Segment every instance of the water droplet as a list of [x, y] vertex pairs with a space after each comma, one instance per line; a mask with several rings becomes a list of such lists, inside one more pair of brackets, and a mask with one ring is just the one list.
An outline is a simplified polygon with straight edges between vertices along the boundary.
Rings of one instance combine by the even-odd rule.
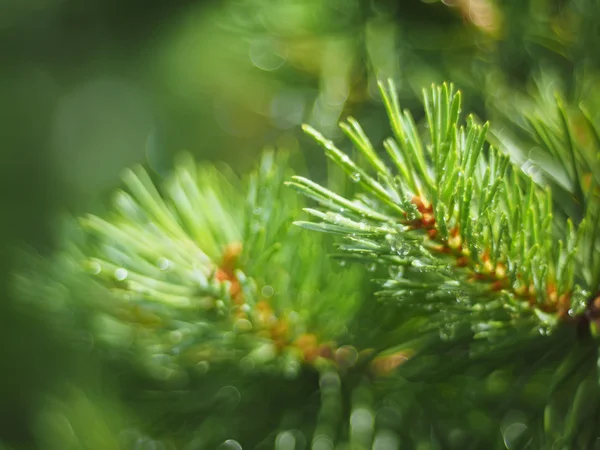
[[339, 266], [344, 267], [346, 266], [347, 262], [344, 260], [339, 260], [338, 262]]
[[157, 262], [157, 267], [158, 265], [159, 269], [165, 271], [169, 269], [172, 265], [171, 261], [164, 257], [160, 257]]
[[237, 441], [232, 439], [228, 439], [218, 448], [221, 450], [242, 450], [242, 446]]
[[119, 268], [115, 270], [115, 277], [118, 281], [122, 281], [126, 279], [128, 275], [128, 271], [126, 269], [122, 268]]
[[335, 355], [335, 360], [341, 367], [346, 368], [352, 367], [358, 359], [358, 353], [356, 349], [352, 346], [347, 345], [343, 346], [336, 350]]
[[407, 256], [410, 252], [408, 248], [404, 246], [398, 246], [396, 249], [396, 253], [400, 256]]
[[355, 182], [359, 182], [361, 179], [361, 174], [357, 172], [356, 172], [351, 175], [351, 179]]
[[316, 436], [314, 440], [313, 441], [312, 450], [333, 450], [334, 448], [332, 441], [327, 437], [325, 436]]
[[218, 300], [216, 303], [216, 307], [220, 309], [224, 308], [225, 307], [225, 303], [221, 300]]
[[376, 270], [377, 266], [377, 264], [375, 263], [371, 263], [367, 265], [367, 270], [370, 272], [374, 272]]
[[241, 307], [241, 310], [244, 312], [249, 312], [251, 309], [250, 305], [248, 303], [244, 303]]
[[96, 275], [100, 273], [101, 272], [101, 268], [100, 264], [94, 261], [92, 262], [90, 262], [87, 267], [90, 273]]
[[237, 332], [247, 332], [252, 330], [252, 324], [249, 320], [245, 319], [239, 319], [235, 321], [234, 326], [234, 330]]
[[[388, 267], [388, 271], [389, 277], [393, 280], [395, 280], [403, 277], [404, 271], [404, 267], [400, 266], [390, 266]], [[388, 286], [386, 287], [392, 287], [392, 285]]]
[[[405, 242], [404, 243], [402, 239], [401, 238], [392, 236], [388, 241], [390, 246], [391, 251], [399, 256], [407, 256], [409, 253], [409, 249]], [[390, 236], [392, 235], [387, 235]]]
[[296, 440], [294, 435], [291, 431], [287, 430], [286, 431], [280, 432], [277, 436], [275, 442], [275, 450], [294, 450], [296, 446]]
[[249, 49], [249, 56], [253, 64], [260, 69], [266, 71], [273, 71], [281, 67], [285, 62], [287, 58], [287, 49], [283, 44], [283, 43], [274, 39], [259, 37], [251, 41]]
[[261, 293], [263, 297], [268, 298], [272, 297], [274, 293], [274, 291], [273, 287], [269, 285], [265, 285], [261, 290]]
[[217, 393], [217, 397], [222, 405], [226, 407], [229, 410], [233, 410], [239, 403], [241, 399], [241, 395], [239, 391], [236, 387], [232, 386], [225, 386]]

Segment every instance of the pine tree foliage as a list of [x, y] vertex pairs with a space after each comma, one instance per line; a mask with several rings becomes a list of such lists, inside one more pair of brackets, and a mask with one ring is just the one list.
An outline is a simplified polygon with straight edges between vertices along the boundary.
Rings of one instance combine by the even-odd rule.
[[[419, 125], [399, 104], [393, 82], [380, 86], [393, 137], [383, 141], [384, 156], [352, 117], [340, 125], [358, 153], [354, 159], [314, 129], [304, 128], [351, 180], [350, 193], [338, 186], [325, 187], [294, 173], [288, 153], [266, 151], [256, 172], [241, 180], [226, 167], [199, 165], [184, 155], [170, 177], [158, 182], [141, 166], [127, 172], [110, 213], [102, 217], [90, 215], [79, 220], [74, 234], [46, 279], [22, 277], [17, 285], [25, 297], [40, 300], [40, 289], [61, 300], [50, 309], [62, 329], [82, 319], [100, 348], [114, 361], [129, 364], [122, 399], [135, 416], [143, 437], [119, 439], [122, 448], [138, 448], [142, 442], [174, 448], [379, 449], [412, 448], [594, 448], [599, 409], [597, 328], [600, 324], [598, 160], [600, 144], [593, 119], [586, 122], [589, 140], [580, 140], [564, 107], [559, 105], [558, 122], [531, 119], [529, 131], [565, 169], [569, 179], [558, 202], [551, 176], [532, 178], [487, 141], [488, 124], [480, 125], [474, 117], [462, 119], [460, 94], [447, 84], [424, 91], [425, 122]], [[83, 271], [90, 275], [86, 285], [50, 282], [61, 271], [63, 280], [80, 280]], [[90, 401], [74, 391], [71, 415]], [[290, 186], [316, 203], [307, 206]], [[563, 206], [565, 194], [580, 215]], [[115, 426], [97, 414], [104, 431]], [[312, 220], [298, 221], [303, 209]]]
[[[104, 217], [87, 215], [71, 227], [64, 250], [50, 265], [33, 265], [31, 273], [18, 277], [16, 285], [21, 297], [47, 314], [65, 336], [77, 346], [90, 330], [96, 347], [115, 365], [128, 367], [120, 378], [127, 391], [125, 401], [137, 414], [138, 421], [124, 421], [140, 428], [139, 433], [159, 438], [174, 448], [217, 448], [236, 448], [237, 442], [271, 448], [283, 423], [293, 435], [311, 436], [318, 413], [318, 374], [333, 383], [330, 394], [323, 394], [335, 411], [339, 394], [333, 367], [348, 368], [359, 358], [354, 348], [347, 345], [348, 329], [366, 293], [360, 267], [342, 267], [327, 257], [328, 238], [313, 236], [292, 225], [300, 211], [302, 200], [283, 184], [291, 175], [288, 153], [266, 151], [255, 174], [240, 180], [226, 167], [197, 165], [188, 155], [178, 161], [171, 177], [156, 185], [142, 166], [127, 171], [124, 176], [125, 189], [115, 193], [112, 210]], [[137, 448], [140, 439], [121, 438], [123, 448]], [[40, 430], [50, 430], [49, 439], [61, 432], [44, 426]], [[249, 417], [256, 417], [260, 425], [247, 426]], [[81, 282], [86, 272], [91, 279]]]
[[[340, 334], [356, 309], [359, 277], [353, 269], [340, 275], [322, 253], [323, 240], [309, 237], [292, 228], [291, 221], [298, 199], [282, 185], [289, 173], [286, 153], [266, 152], [256, 174], [245, 181], [238, 180], [226, 168], [200, 167], [188, 157], [182, 158], [160, 193], [145, 170], [139, 167], [126, 173], [124, 179], [127, 189], [116, 193], [114, 212], [105, 219], [95, 216], [84, 217], [79, 222], [89, 237], [81, 250], [87, 268], [112, 294], [110, 299], [97, 306], [107, 314], [97, 317], [102, 333], [125, 333], [147, 360], [166, 376], [180, 368], [198, 367], [203, 372], [213, 361], [238, 360], [249, 367], [276, 364], [281, 371], [294, 374], [304, 360], [314, 361], [321, 345], [325, 346]], [[331, 301], [339, 294], [347, 299], [331, 314]]]
[[[296, 222], [301, 226], [344, 236], [342, 247], [350, 257], [389, 268], [389, 276], [382, 280], [379, 295], [384, 302], [396, 303], [410, 317], [417, 315], [427, 319], [417, 334], [439, 333], [442, 341], [464, 342], [471, 356], [462, 371], [498, 357], [497, 368], [502, 367], [502, 354], [516, 359], [523, 348], [545, 356], [535, 364], [513, 368], [524, 374], [523, 381], [536, 373], [549, 375], [552, 365], [561, 364], [549, 381], [546, 422], [540, 426], [546, 434], [537, 437], [537, 446], [551, 446], [555, 441], [567, 446], [591, 446], [591, 435], [574, 436], [584, 420], [596, 415], [589, 408], [598, 398], [596, 367], [597, 346], [577, 341], [588, 325], [596, 335], [600, 263], [598, 248], [598, 141], [584, 148], [576, 142], [564, 105], [558, 102], [558, 123], [529, 120], [532, 133], [563, 166], [570, 180], [566, 190], [581, 213], [573, 217], [555, 216], [551, 188], [539, 185], [494, 148], [484, 144], [488, 124], [478, 125], [471, 116], [464, 125], [460, 123], [460, 95], [447, 85], [424, 92], [428, 139], [424, 138], [408, 111], [401, 112], [393, 85], [380, 86], [394, 136], [383, 143], [389, 163], [380, 158], [359, 124], [351, 118], [340, 125], [366, 164], [358, 164], [313, 128], [304, 127], [324, 148], [327, 156], [343, 169], [356, 184], [358, 193], [352, 198], [343, 197], [299, 176], [288, 184], [317, 201], [321, 209], [307, 209], [307, 213], [315, 218], [313, 222]], [[428, 354], [440, 354], [439, 342], [417, 343], [417, 355], [399, 371], [412, 379], [435, 379], [437, 383], [449, 374], [441, 366], [426, 364]], [[552, 405], [556, 393], [570, 384], [576, 400], [564, 420], [564, 434], [547, 421], [555, 412]], [[596, 126], [585, 115], [593, 139], [597, 139]]]
[[[570, 314], [574, 315], [584, 307], [588, 292], [597, 290], [597, 281], [590, 276], [600, 267], [595, 252], [587, 252], [586, 262], [592, 263], [585, 280], [585, 289], [575, 285], [575, 263], [584, 261], [577, 244], [597, 220], [597, 211], [588, 205], [584, 221], [576, 227], [571, 220], [557, 226], [564, 230], [558, 246], [554, 245], [553, 201], [550, 189], [539, 188], [531, 179], [509, 164], [509, 159], [494, 148], [485, 146], [486, 124], [480, 127], [471, 116], [465, 125], [459, 125], [460, 95], [452, 93], [452, 86], [434, 87], [425, 96], [429, 141], [424, 143], [409, 112], [401, 112], [392, 84], [383, 94], [394, 136], [383, 143], [393, 166], [386, 165], [376, 154], [371, 143], [357, 122], [352, 119], [340, 125], [374, 170], [373, 176], [353, 161], [331, 142], [309, 127], [305, 130], [322, 144], [328, 157], [345, 170], [361, 189], [355, 200], [348, 200], [322, 188], [302, 177], [296, 177], [290, 184], [327, 207], [326, 211], [307, 210], [320, 220], [317, 227], [300, 222], [302, 226], [340, 233], [350, 237], [351, 243], [343, 248], [373, 262], [383, 262], [399, 271], [383, 285], [382, 296], [399, 299], [405, 305], [426, 310], [444, 308], [461, 316], [466, 308], [472, 311], [471, 319], [480, 320], [481, 336], [502, 333], [502, 327], [515, 325], [551, 327]], [[573, 147], [569, 145], [575, 181], [579, 180]], [[580, 184], [575, 184], [577, 201], [585, 201]], [[422, 293], [429, 294], [429, 301], [422, 302]]]

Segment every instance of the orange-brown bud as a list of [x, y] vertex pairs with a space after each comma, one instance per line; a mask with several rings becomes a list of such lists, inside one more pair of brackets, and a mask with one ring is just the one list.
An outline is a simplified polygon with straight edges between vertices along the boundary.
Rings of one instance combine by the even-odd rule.
[[390, 355], [388, 355], [376, 358], [372, 361], [371, 366], [376, 376], [388, 376], [392, 374], [394, 370], [402, 364], [407, 361], [410, 356], [410, 352], [401, 351]]

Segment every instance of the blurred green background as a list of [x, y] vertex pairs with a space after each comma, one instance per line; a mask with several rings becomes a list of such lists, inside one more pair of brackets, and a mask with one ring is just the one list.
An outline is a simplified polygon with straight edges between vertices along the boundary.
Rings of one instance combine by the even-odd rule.
[[1, 328], [0, 439], [9, 445], [33, 445], [30, 424], [42, 394], [58, 381], [79, 375], [87, 357], [68, 351], [45, 327], [42, 318], [29, 317], [12, 302], [7, 280], [19, 257], [18, 249], [28, 248], [43, 255], [52, 251], [60, 215], [100, 209], [108, 193], [117, 185], [123, 168], [139, 161], [159, 173], [168, 172], [173, 156], [184, 148], [203, 160], [223, 160], [241, 173], [253, 166], [261, 149], [267, 145], [302, 149], [316, 178], [324, 174], [325, 165], [318, 149], [302, 137], [298, 126], [305, 121], [336, 138], [338, 119], [352, 113], [376, 140], [384, 135], [387, 125], [376, 89], [377, 77], [393, 77], [399, 86], [401, 102], [410, 109], [418, 105], [421, 87], [448, 79], [465, 91], [466, 107], [483, 119], [496, 118], [497, 124], [510, 123], [502, 113], [510, 110], [514, 96], [531, 88], [531, 80], [547, 73], [557, 78], [569, 99], [583, 96], [578, 82], [583, 75], [595, 72], [599, 63], [600, 7], [595, 0], [277, 0], [195, 1], [131, 0], [0, 0], [0, 141], [2, 145], [0, 169]]

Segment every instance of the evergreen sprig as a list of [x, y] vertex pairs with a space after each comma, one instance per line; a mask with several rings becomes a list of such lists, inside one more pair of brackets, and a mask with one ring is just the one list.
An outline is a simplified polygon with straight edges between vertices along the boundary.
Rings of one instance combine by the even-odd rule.
[[[115, 192], [113, 210], [105, 217], [89, 215], [78, 221], [84, 238], [71, 244], [65, 257], [71, 261], [70, 267], [86, 270], [102, 289], [85, 299], [90, 322], [99, 341], [121, 349], [135, 348], [135, 359], [159, 378], [180, 382], [192, 373], [204, 373], [212, 364], [226, 361], [239, 363], [251, 371], [271, 366], [293, 377], [303, 364], [336, 364], [333, 357], [337, 339], [344, 339], [345, 327], [355, 313], [362, 282], [356, 268], [343, 271], [322, 252], [328, 241], [310, 236], [291, 225], [298, 210], [298, 197], [284, 187], [284, 180], [291, 175], [288, 153], [268, 151], [264, 154], [258, 170], [245, 180], [238, 179], [227, 167], [199, 166], [186, 154], [178, 161], [172, 175], [157, 187], [148, 172], [140, 166], [125, 172], [124, 179], [126, 189]], [[63, 299], [63, 307], [69, 307], [75, 299]]]
[[[586, 217], [576, 226], [569, 218], [564, 226], [555, 226], [551, 190], [538, 187], [532, 179], [511, 164], [508, 157], [486, 143], [487, 124], [479, 125], [471, 115], [463, 125], [460, 121], [460, 93], [455, 93], [451, 85], [435, 86], [423, 93], [429, 139], [424, 138], [408, 111], [401, 111], [393, 83], [380, 86], [394, 136], [383, 143], [389, 162], [384, 162], [358, 123], [352, 117], [340, 126], [370, 167], [361, 167], [332, 142], [310, 127], [304, 129], [324, 147], [326, 155], [346, 172], [360, 191], [352, 200], [326, 189], [303, 177], [294, 177], [288, 184], [319, 203], [322, 210], [308, 209], [316, 223], [296, 222], [301, 226], [344, 235], [349, 242], [342, 248], [368, 262], [382, 264], [394, 270], [384, 283], [380, 296], [394, 299], [408, 307], [426, 310], [454, 312], [470, 321], [479, 336], [487, 336], [502, 328], [518, 323], [541, 329], [544, 333], [563, 320], [582, 312], [589, 292], [595, 289], [594, 280], [576, 272], [581, 241], [597, 219], [597, 212], [589, 206]], [[440, 319], [447, 323], [448, 315]], [[576, 282], [584, 283], [583, 289]]]
[[[383, 381], [389, 400], [396, 399], [412, 414], [424, 414], [429, 418], [410, 422], [419, 436], [431, 431], [433, 441], [442, 448], [478, 448], [489, 444], [494, 421], [508, 421], [502, 435], [507, 448], [535, 447], [586, 448], [596, 439], [590, 430], [598, 416], [597, 341], [589, 341], [589, 328], [597, 336], [600, 301], [598, 297], [598, 191], [594, 180], [598, 169], [588, 161], [598, 160], [599, 146], [579, 146], [564, 107], [559, 105], [563, 125], [545, 129], [555, 143], [554, 154], [570, 156], [571, 201], [580, 205], [581, 215], [556, 214], [552, 190], [510, 163], [508, 157], [486, 143], [487, 124], [481, 126], [470, 116], [465, 125], [460, 122], [460, 96], [447, 84], [424, 92], [427, 131], [417, 127], [409, 112], [400, 110], [393, 84], [380, 85], [394, 137], [383, 142], [389, 160], [386, 164], [354, 119], [340, 125], [366, 164], [361, 165], [312, 128], [304, 128], [325, 150], [326, 155], [347, 173], [359, 192], [350, 198], [296, 176], [287, 184], [316, 201], [321, 208], [307, 210], [316, 223], [296, 222], [299, 226], [344, 236], [340, 247], [347, 257], [388, 269], [379, 295], [388, 314], [395, 310], [391, 334], [400, 348], [414, 350], [407, 362], [395, 368], [396, 377]], [[466, 424], [455, 419], [459, 413], [478, 418], [469, 438], [461, 434]], [[451, 408], [440, 407], [439, 397], [452, 404]], [[510, 415], [515, 408], [521, 408], [519, 420]], [[385, 326], [377, 338], [386, 342]], [[489, 401], [495, 402], [495, 408], [483, 406]]]

